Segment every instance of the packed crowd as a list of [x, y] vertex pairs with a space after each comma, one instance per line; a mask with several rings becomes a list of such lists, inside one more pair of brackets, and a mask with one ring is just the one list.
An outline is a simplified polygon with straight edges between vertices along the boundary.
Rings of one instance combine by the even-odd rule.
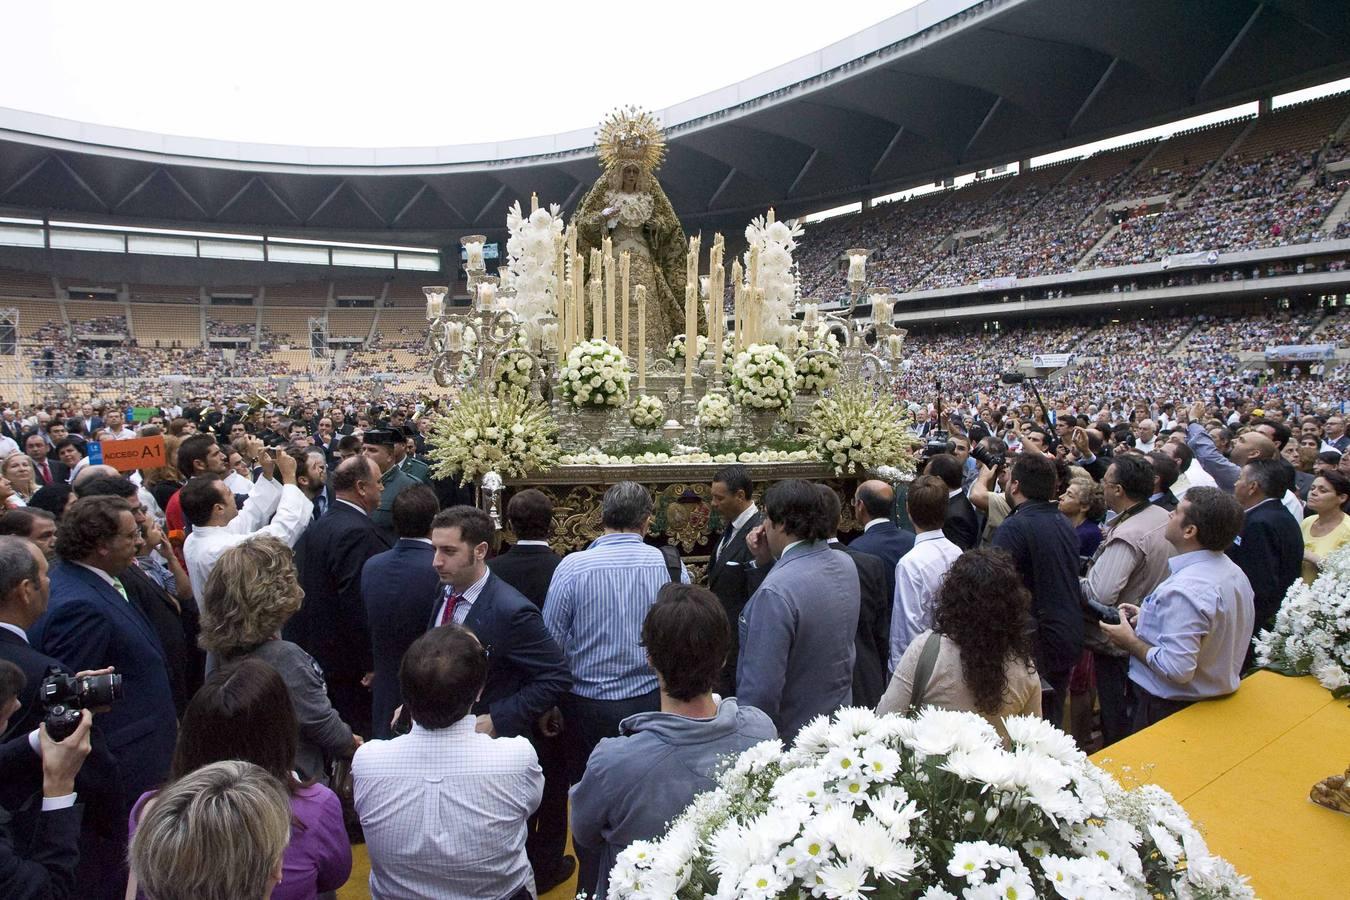
[[[499, 548], [495, 526], [454, 480], [431, 477], [425, 435], [435, 410], [327, 397], [269, 410], [258, 398], [160, 404], [135, 428], [121, 404], [4, 405], [0, 425], [0, 806], [15, 813], [35, 794], [43, 801], [15, 820], [30, 838], [0, 847], [0, 892], [7, 896], [192, 898], [317, 898], [349, 880], [354, 839], [366, 843], [372, 896], [534, 897], [570, 881], [602, 898], [615, 856], [634, 841], [650, 840], [715, 777], [717, 760], [773, 737], [789, 742], [813, 719], [852, 704], [900, 714], [920, 704], [981, 713], [1001, 736], [1005, 715], [1040, 714], [1093, 750], [1194, 704], [1240, 690], [1253, 632], [1270, 623], [1287, 589], [1350, 539], [1350, 439], [1339, 407], [1287, 399], [1260, 410], [1241, 392], [1218, 403], [1134, 400], [1120, 406], [1054, 399], [1050, 407], [957, 398], [915, 425], [925, 456], [901, 503], [889, 482], [863, 481], [848, 502], [861, 532], [838, 542], [842, 498], [831, 488], [795, 479], [757, 486], [741, 465], [718, 470], [708, 488], [716, 533], [698, 585], [678, 557], [645, 540], [655, 507], [648, 489], [628, 481], [611, 486], [600, 505], [602, 535], [586, 549], [560, 556], [550, 546], [555, 515], [546, 493], [518, 488], [504, 508], [514, 544]], [[166, 454], [156, 466], [125, 472], [88, 460], [88, 448], [138, 436], [163, 436]], [[49, 689], [53, 673], [89, 678]]]
[[[975, 183], [881, 206], [862, 214], [829, 219], [809, 228], [797, 257], [805, 295], [822, 300], [836, 300], [847, 294], [840, 273], [842, 252], [851, 247], [869, 247], [869, 290], [899, 292], [954, 287], [998, 277], [1028, 278], [1090, 268], [1156, 262], [1167, 256], [1205, 251], [1241, 251], [1346, 237], [1350, 224], [1341, 221], [1324, 230], [1328, 216], [1347, 186], [1344, 172], [1329, 172], [1326, 166], [1340, 158], [1340, 144], [1324, 152], [1314, 149], [1284, 149], [1246, 154], [1239, 149], [1217, 160], [1212, 156], [1157, 170], [1145, 166], [1151, 145], [1141, 145], [1132, 156], [1127, 147], [1065, 165]], [[1114, 201], [1138, 201], [1166, 194], [1163, 205], [1126, 209], [1114, 235], [1107, 206]]]

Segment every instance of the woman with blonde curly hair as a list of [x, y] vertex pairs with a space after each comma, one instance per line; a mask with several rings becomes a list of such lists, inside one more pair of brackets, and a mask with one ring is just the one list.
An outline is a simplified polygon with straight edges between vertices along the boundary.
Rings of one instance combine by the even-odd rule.
[[300, 727], [300, 741], [295, 764], [302, 777], [327, 783], [327, 760], [350, 758], [362, 741], [340, 717], [328, 699], [322, 668], [298, 646], [281, 638], [282, 627], [300, 608], [304, 596], [296, 576], [292, 552], [280, 539], [259, 535], [233, 547], [222, 554], [208, 578], [202, 595], [199, 644], [208, 652], [208, 672], [220, 664], [246, 658], [258, 658], [278, 670], [287, 686]]
[[14, 496], [23, 502], [6, 505], [21, 506], [26, 505], [40, 485], [37, 484], [32, 460], [22, 451], [14, 451], [5, 457], [0, 464], [0, 474], [8, 480]]

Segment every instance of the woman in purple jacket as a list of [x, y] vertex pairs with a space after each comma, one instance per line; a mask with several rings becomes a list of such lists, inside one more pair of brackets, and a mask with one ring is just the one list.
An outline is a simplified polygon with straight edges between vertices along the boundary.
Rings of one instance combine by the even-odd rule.
[[[298, 728], [288, 691], [280, 675], [265, 662], [250, 658], [216, 669], [189, 703], [181, 724], [170, 775], [170, 783], [205, 765], [223, 760], [237, 759], [255, 763], [288, 786], [291, 803], [293, 832], [283, 857], [283, 877], [272, 893], [272, 900], [309, 900], [344, 885], [350, 875], [352, 858], [338, 797], [324, 785], [299, 781], [293, 771], [298, 742]], [[146, 792], [135, 805], [130, 816], [130, 833], [134, 835], [139, 820], [158, 792]]]

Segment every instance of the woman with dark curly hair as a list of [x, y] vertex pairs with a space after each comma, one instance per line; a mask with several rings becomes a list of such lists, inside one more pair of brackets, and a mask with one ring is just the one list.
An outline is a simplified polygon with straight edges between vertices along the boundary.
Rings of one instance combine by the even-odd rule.
[[[956, 559], [937, 594], [933, 630], [920, 633], [907, 648], [878, 707], [877, 713], [907, 712], [912, 706], [934, 706], [951, 710], [976, 712], [984, 716], [1006, 741], [1007, 736], [1001, 720], [1008, 715], [1041, 715], [1041, 686], [1032, 659], [1028, 628], [1030, 598], [1010, 557], [1000, 549], [986, 548], [970, 550]], [[937, 656], [926, 684], [916, 684], [916, 675], [924, 649], [931, 639], [937, 644]]]

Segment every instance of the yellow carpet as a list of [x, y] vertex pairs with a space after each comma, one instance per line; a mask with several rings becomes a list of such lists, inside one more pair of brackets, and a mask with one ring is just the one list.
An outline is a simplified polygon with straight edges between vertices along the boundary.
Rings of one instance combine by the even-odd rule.
[[[369, 859], [366, 846], [362, 844], [353, 847], [353, 865], [351, 877], [345, 886], [337, 892], [339, 900], [369, 900], [370, 894], [368, 886], [369, 872]], [[575, 873], [571, 879], [541, 897], [540, 900], [572, 900], [576, 891], [576, 878]], [[573, 853], [569, 836], [567, 853]]]
[[1347, 896], [1344, 857], [1350, 846], [1350, 817], [1315, 805], [1307, 798], [1312, 785], [1328, 775], [1343, 773], [1350, 762], [1350, 710], [1310, 677], [1289, 678], [1265, 670], [1245, 679], [1237, 693], [1225, 699], [1197, 704], [1092, 756], [1126, 783], [1156, 783], [1170, 791], [1200, 827], [1213, 851], [1230, 860], [1250, 880], [1258, 896], [1273, 898], [1327, 898]]

